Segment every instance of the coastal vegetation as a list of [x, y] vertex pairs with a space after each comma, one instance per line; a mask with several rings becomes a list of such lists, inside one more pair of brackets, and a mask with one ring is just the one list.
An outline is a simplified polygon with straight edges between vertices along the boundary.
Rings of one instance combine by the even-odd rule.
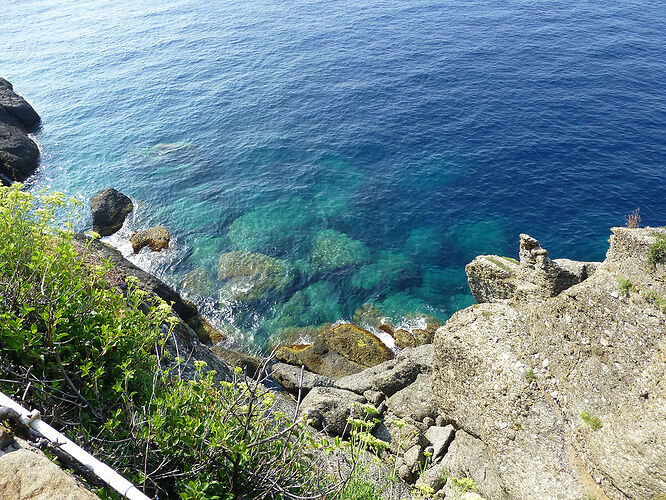
[[[130, 279], [124, 290], [118, 287], [110, 265], [90, 259], [88, 247], [72, 238], [70, 213], [77, 202], [57, 193], [29, 194], [17, 184], [0, 190], [0, 363], [3, 372], [2, 391], [34, 408], [40, 408], [46, 420], [153, 496], [189, 499], [214, 498], [222, 499], [266, 497], [325, 496], [333, 494], [345, 484], [314, 466], [315, 451], [330, 447], [312, 437], [303, 422], [295, 422], [275, 407], [275, 397], [257, 381], [248, 379], [237, 371], [232, 380], [218, 382], [213, 371], [204, 372], [204, 362], [197, 363], [197, 372], [191, 381], [180, 377], [180, 360], [169, 355], [164, 344], [178, 321], [168, 304], [152, 298]], [[63, 229], [53, 228], [55, 218], [68, 221]], [[102, 497], [114, 497], [112, 493], [100, 489]]]

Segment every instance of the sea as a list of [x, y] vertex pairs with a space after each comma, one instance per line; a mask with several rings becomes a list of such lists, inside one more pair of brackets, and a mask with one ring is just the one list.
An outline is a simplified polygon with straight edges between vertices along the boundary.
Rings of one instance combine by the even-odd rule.
[[[605, 257], [611, 227], [625, 225], [625, 217], [639, 207], [643, 225], [666, 225], [666, 3], [652, 0], [487, 0], [222, 0], [4, 0], [0, 9], [0, 72], [41, 114], [44, 124], [35, 136], [43, 153], [40, 169], [27, 183], [30, 190], [56, 189], [84, 201], [76, 229], [90, 229], [89, 199], [98, 191], [111, 186], [132, 197], [135, 209], [120, 232], [104, 240], [196, 302], [212, 322], [229, 334], [228, 343], [252, 350], [263, 350], [285, 331], [372, 316], [395, 326], [423, 324], [424, 318], [445, 319], [473, 303], [463, 267], [480, 253], [517, 257], [520, 232], [537, 238], [552, 256], [597, 262]], [[158, 254], [145, 250], [134, 256], [128, 241], [135, 230], [164, 224], [172, 234], [170, 248]]]

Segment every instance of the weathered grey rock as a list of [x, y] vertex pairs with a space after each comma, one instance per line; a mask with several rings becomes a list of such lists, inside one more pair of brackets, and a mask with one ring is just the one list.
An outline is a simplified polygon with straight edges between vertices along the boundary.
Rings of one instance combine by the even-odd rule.
[[0, 86], [3, 86], [10, 89], [11, 90], [13, 90], [13, 85], [7, 80], [1, 77], [0, 78]]
[[346, 435], [350, 430], [348, 423], [348, 418], [354, 414], [357, 408], [365, 402], [364, 398], [352, 392], [330, 387], [314, 387], [305, 397], [302, 402], [300, 410], [300, 415], [306, 415], [312, 426], [318, 429], [323, 429], [332, 434], [339, 435]]
[[113, 188], [109, 188], [96, 193], [91, 200], [91, 206], [93, 226], [93, 230], [102, 236], [108, 236], [119, 230], [122, 226], [128, 214], [132, 211], [133, 207], [131, 199]]
[[27, 132], [22, 123], [0, 106], [0, 175], [5, 179], [4, 183], [16, 181], [21, 182], [30, 176], [38, 166], [40, 155], [37, 144], [29, 137]]
[[86, 489], [75, 479], [52, 462], [40, 451], [23, 444], [18, 450], [0, 454], [0, 498], [10, 500], [88, 500], [99, 499], [96, 495]]
[[363, 391], [363, 395], [366, 400], [376, 406], [380, 405], [386, 398], [385, 394], [381, 392], [372, 390]]
[[[666, 269], [649, 266], [648, 253], [655, 240], [654, 233], [665, 230], [614, 228], [607, 259], [585, 280], [539, 302], [516, 300], [511, 304], [483, 304], [457, 312], [437, 333], [435, 341], [435, 387], [441, 415], [460, 429], [479, 438], [496, 473], [495, 479], [483, 481], [487, 498], [524, 498], [538, 491], [545, 498], [582, 498], [641, 499], [666, 494], [666, 389], [661, 382], [666, 376], [666, 318], [655, 299], [645, 300], [645, 289], [660, 297], [666, 296]], [[526, 238], [523, 260], [548, 275], [547, 256]], [[619, 295], [617, 276], [629, 279], [634, 288]]]
[[525, 234], [520, 234], [520, 262], [509, 258], [492, 255], [477, 256], [465, 269], [470, 288], [478, 303], [491, 302], [536, 301], [555, 296], [574, 285], [587, 279], [598, 267], [600, 263], [588, 262], [579, 262], [566, 259], [551, 260], [548, 253], [537, 240]]
[[164, 249], [168, 249], [171, 236], [167, 228], [163, 226], [156, 226], [151, 228], [140, 230], [131, 236], [130, 240], [134, 253], [138, 253], [143, 248], [147, 246], [154, 252], [159, 252]]
[[390, 412], [394, 415], [401, 418], [408, 417], [416, 421], [422, 421], [427, 417], [434, 418], [437, 414], [437, 408], [432, 389], [432, 380], [431, 376], [423, 374], [419, 374], [414, 382], [410, 385], [396, 393], [387, 400], [387, 405]]
[[425, 458], [423, 452], [423, 448], [417, 444], [408, 449], [404, 454], [403, 459], [406, 466], [409, 467], [413, 474], [417, 474], [421, 465], [423, 464]]
[[383, 392], [386, 396], [391, 396], [400, 390], [406, 387], [414, 381], [419, 373], [427, 373], [431, 370], [434, 350], [433, 345], [429, 344], [415, 348], [408, 348], [400, 352], [395, 360], [390, 360], [358, 373], [338, 379], [336, 383], [337, 387], [363, 394], [365, 391], [372, 390]]
[[245, 375], [251, 378], [256, 378], [261, 374], [259, 373], [262, 363], [260, 359], [254, 356], [234, 350], [225, 348], [218, 344], [219, 345], [213, 345], [210, 349], [215, 355], [227, 365], [234, 367], [240, 367]]
[[392, 454], [400, 456], [407, 450], [416, 445], [424, 447], [429, 443], [424, 435], [424, 429], [419, 427], [419, 423], [408, 419], [399, 419], [393, 415], [386, 415], [376, 426], [373, 430], [373, 435], [379, 439], [389, 444], [389, 449]]
[[429, 427], [425, 434], [426, 438], [433, 444], [433, 452], [432, 459], [433, 461], [445, 454], [450, 444], [453, 440], [455, 436], [455, 429], [451, 424], [444, 427], [435, 426]]
[[397, 470], [396, 475], [402, 480], [410, 484], [414, 479], [414, 475], [411, 469], [408, 465], [403, 463]]
[[[330, 378], [319, 375], [306, 370], [301, 371], [301, 368], [291, 365], [283, 363], [275, 363], [272, 367], [272, 376], [276, 382], [282, 386], [286, 390], [295, 395], [299, 393], [299, 386], [303, 396], [315, 387], [331, 387], [335, 382]], [[301, 381], [301, 373], [302, 375], [302, 384]]]

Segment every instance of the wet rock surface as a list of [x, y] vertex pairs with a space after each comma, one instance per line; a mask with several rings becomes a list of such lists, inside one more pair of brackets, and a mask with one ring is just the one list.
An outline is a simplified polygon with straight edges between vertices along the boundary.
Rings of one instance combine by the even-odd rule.
[[154, 252], [159, 252], [164, 249], [168, 249], [171, 236], [167, 228], [163, 226], [157, 226], [152, 228], [141, 230], [132, 235], [130, 240], [134, 253], [138, 253], [143, 248], [147, 246]]
[[353, 324], [343, 324], [318, 331], [313, 343], [308, 345], [294, 345], [280, 347], [276, 353], [276, 357], [282, 362], [298, 366], [303, 365], [310, 371], [334, 379], [357, 373], [368, 367], [373, 366], [393, 358], [393, 352], [373, 334]]

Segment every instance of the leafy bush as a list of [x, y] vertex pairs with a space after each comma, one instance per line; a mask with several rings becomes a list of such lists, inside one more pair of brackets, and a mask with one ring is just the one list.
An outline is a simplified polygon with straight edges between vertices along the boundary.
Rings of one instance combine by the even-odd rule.
[[657, 263], [663, 262], [666, 257], [666, 235], [661, 233], [653, 233], [653, 236], [655, 236], [656, 240], [649, 249], [648, 254], [648, 258], [650, 265], [654, 268]]
[[180, 360], [170, 360], [164, 344], [177, 321], [168, 305], [151, 297], [131, 281], [122, 291], [109, 285], [108, 278], [112, 276], [111, 266], [86, 264], [89, 248], [73, 240], [68, 221], [63, 230], [51, 227], [56, 219], [70, 221], [71, 205], [61, 194], [30, 195], [18, 185], [0, 189], [0, 368], [3, 374], [0, 390], [41, 410], [44, 419], [153, 496], [189, 499], [283, 498], [306, 497], [313, 498], [334, 494], [339, 487], [315, 467], [313, 452], [322, 445], [309, 435], [303, 423], [294, 423], [274, 407], [274, 397], [257, 381], [245, 379], [239, 372], [232, 382], [214, 383], [214, 371], [204, 375], [200, 363], [195, 380], [181, 380], [178, 370], [166, 368]]
[[625, 294], [629, 292], [630, 291], [635, 291], [635, 288], [633, 284], [627, 279], [623, 277], [619, 276], [615, 279], [617, 279], [618, 287], [618, 291], [621, 293]]

